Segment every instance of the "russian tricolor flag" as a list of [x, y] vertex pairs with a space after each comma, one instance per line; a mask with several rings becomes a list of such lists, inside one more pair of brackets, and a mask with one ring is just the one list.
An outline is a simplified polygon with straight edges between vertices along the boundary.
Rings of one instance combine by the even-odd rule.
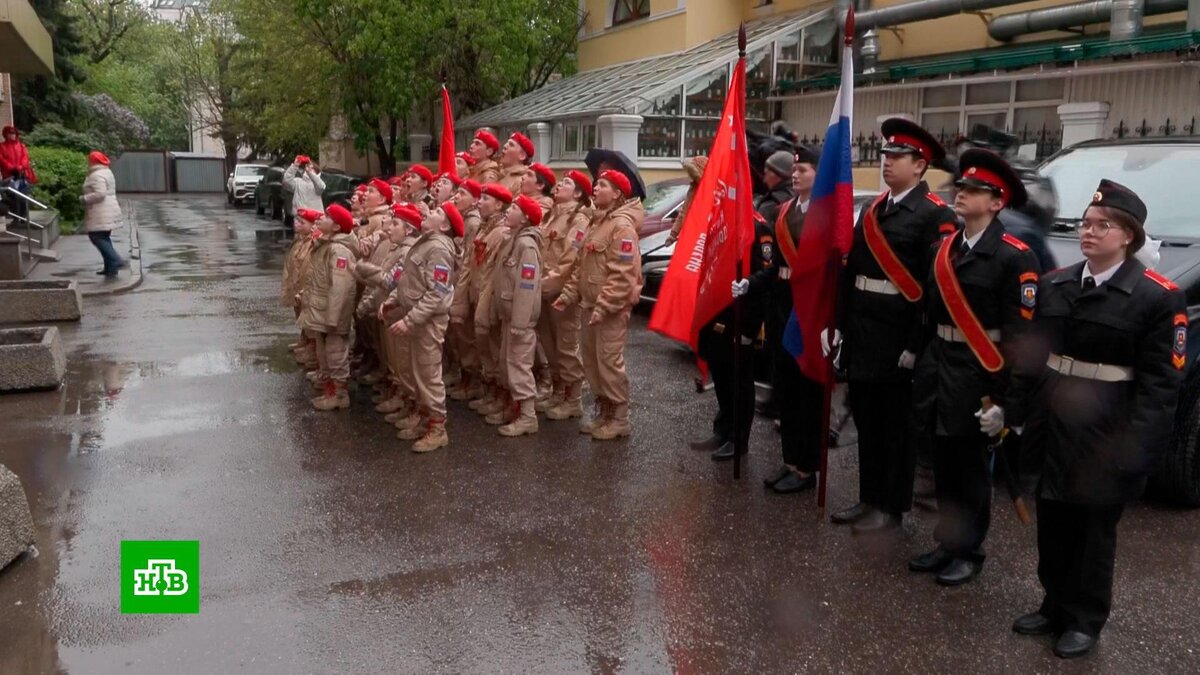
[[846, 18], [840, 89], [835, 101], [818, 167], [810, 203], [796, 247], [795, 258], [787, 261], [792, 270], [791, 283], [794, 307], [783, 336], [783, 345], [797, 360], [802, 373], [811, 380], [827, 384], [832, 383], [832, 363], [821, 353], [820, 338], [821, 330], [832, 329], [838, 279], [853, 238], [853, 182], [851, 152], [853, 93], [853, 8]]

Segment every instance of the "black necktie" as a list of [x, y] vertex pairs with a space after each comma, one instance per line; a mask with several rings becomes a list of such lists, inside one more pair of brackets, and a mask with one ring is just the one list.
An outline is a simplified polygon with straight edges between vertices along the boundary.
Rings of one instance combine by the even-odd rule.
[[1096, 288], [1096, 282], [1094, 277], [1088, 276], [1083, 279], [1082, 284], [1083, 291], [1087, 291]]
[[964, 256], [970, 252], [971, 248], [965, 238], [960, 245], [960, 256]]

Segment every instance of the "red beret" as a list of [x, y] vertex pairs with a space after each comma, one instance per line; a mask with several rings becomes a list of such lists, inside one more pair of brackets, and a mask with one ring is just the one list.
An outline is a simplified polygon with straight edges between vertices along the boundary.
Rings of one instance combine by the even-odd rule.
[[456, 154], [456, 157], [464, 160], [465, 163], [469, 166], [474, 166], [476, 162], [475, 158], [467, 151], [463, 151]]
[[321, 217], [322, 213], [319, 211], [301, 208], [301, 209], [296, 210], [296, 215], [302, 219], [311, 223], [316, 222]]
[[456, 188], [464, 181], [456, 173], [452, 172], [443, 172], [438, 174], [435, 180], [438, 179], [445, 178], [453, 184]]
[[400, 202], [393, 205], [391, 209], [393, 216], [407, 222], [414, 227], [419, 227], [422, 220], [421, 212], [413, 205], [407, 202]]
[[606, 180], [621, 192], [625, 197], [629, 197], [632, 191], [631, 184], [629, 178], [619, 171], [609, 169], [602, 172], [599, 177], [599, 180]]
[[92, 151], [88, 156], [88, 161], [95, 164], [101, 164], [106, 166], [110, 165], [110, 160], [105, 154], [99, 151]]
[[474, 138], [482, 142], [494, 152], [500, 149], [500, 143], [496, 136], [489, 132], [481, 129], [482, 130], [477, 131]]
[[449, 201], [441, 203], [441, 207], [449, 222], [456, 237], [462, 237], [464, 230], [464, 222], [463, 217], [455, 205]]
[[341, 232], [348, 233], [352, 231], [354, 226], [354, 222], [352, 214], [339, 204], [333, 204], [327, 208], [326, 214], [339, 228]]
[[359, 193], [363, 193], [367, 191], [368, 187], [369, 187], [367, 183], [362, 183], [356, 186], [355, 191]]
[[500, 201], [509, 204], [513, 202], [513, 196], [509, 190], [499, 183], [490, 183], [482, 187], [482, 193], [487, 194]]
[[514, 132], [509, 139], [515, 141], [530, 159], [535, 155], [535, 148], [533, 142], [525, 135], [519, 132]]
[[381, 179], [377, 178], [372, 178], [368, 183], [369, 187], [376, 189], [384, 199], [385, 202], [390, 204], [392, 201], [392, 193], [390, 185]]
[[526, 216], [532, 225], [536, 226], [540, 225], [542, 218], [542, 210], [540, 204], [534, 199], [525, 195], [518, 195], [514, 202]]
[[541, 163], [535, 163], [530, 166], [530, 169], [536, 173], [547, 186], [552, 186], [556, 183], [557, 178], [552, 170], [547, 166]]
[[298, 164], [304, 164], [311, 163], [311, 159], [306, 155], [297, 155], [294, 161]]
[[566, 174], [584, 195], [591, 195], [593, 190], [591, 179], [587, 174], [578, 170], [571, 170]]
[[427, 183], [432, 183], [434, 179], [434, 175], [428, 167], [420, 164], [415, 164], [409, 168], [408, 172], [415, 175], [423, 180]]
[[472, 179], [467, 179], [461, 183], [460, 188], [464, 189], [471, 194], [475, 199], [479, 199], [482, 193], [483, 188], [478, 182]]
[[392, 186], [403, 186], [404, 182], [403, 174], [399, 174], [388, 179], [387, 183]]

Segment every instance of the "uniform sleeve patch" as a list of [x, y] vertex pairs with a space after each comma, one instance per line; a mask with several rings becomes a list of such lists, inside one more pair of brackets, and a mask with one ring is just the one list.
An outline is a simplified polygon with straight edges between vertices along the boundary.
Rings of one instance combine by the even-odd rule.
[[535, 279], [536, 275], [536, 264], [526, 263], [522, 265], [521, 274], [521, 278], [527, 280]]
[[[1037, 284], [1033, 282], [1026, 282], [1021, 285], [1021, 296], [1022, 314], [1024, 318], [1031, 319], [1033, 311], [1036, 307], [1037, 289]], [[1028, 316], [1025, 315], [1028, 311]]]
[[631, 261], [633, 257], [634, 241], [633, 239], [621, 239], [618, 258], [623, 261]]
[[760, 250], [764, 263], [768, 264], [772, 261], [773, 251], [773, 245], [769, 242], [760, 243]]
[[577, 230], [575, 234], [572, 242], [572, 246], [576, 249], [580, 249], [582, 247], [585, 235], [584, 230]]
[[348, 258], [339, 256], [336, 259], [335, 265], [336, 269], [343, 270], [348, 269]]
[[1174, 318], [1174, 333], [1172, 349], [1172, 365], [1178, 370], [1182, 371], [1186, 364], [1187, 334], [1187, 319], [1186, 315], [1182, 313], [1177, 313]]

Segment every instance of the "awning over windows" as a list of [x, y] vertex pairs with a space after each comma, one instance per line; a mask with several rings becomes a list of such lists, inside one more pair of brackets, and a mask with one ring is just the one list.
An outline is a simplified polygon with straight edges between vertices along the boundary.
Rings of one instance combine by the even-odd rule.
[[[882, 66], [874, 73], [856, 75], [856, 84], [867, 84], [936, 77], [943, 75], [1013, 70], [1047, 64], [1063, 64], [1125, 56], [1184, 50], [1195, 50], [1200, 44], [1200, 32], [1170, 32], [1144, 35], [1133, 39], [1114, 41], [1102, 38], [1044, 45], [989, 49], [946, 58], [908, 62]], [[780, 82], [777, 89], [782, 95], [838, 87], [840, 78], [836, 73], [794, 82]]]
[[[537, 90], [459, 120], [457, 124], [462, 128], [521, 126], [528, 123], [615, 113], [637, 114], [650, 107], [656, 97], [737, 59], [737, 32], [734, 31], [686, 51], [592, 70], [552, 82]], [[768, 46], [779, 36], [830, 17], [832, 11], [827, 8], [768, 18], [747, 24], [747, 54]]]
[[27, 75], [54, 75], [54, 65], [51, 38], [27, 0], [0, 0], [0, 72]]

